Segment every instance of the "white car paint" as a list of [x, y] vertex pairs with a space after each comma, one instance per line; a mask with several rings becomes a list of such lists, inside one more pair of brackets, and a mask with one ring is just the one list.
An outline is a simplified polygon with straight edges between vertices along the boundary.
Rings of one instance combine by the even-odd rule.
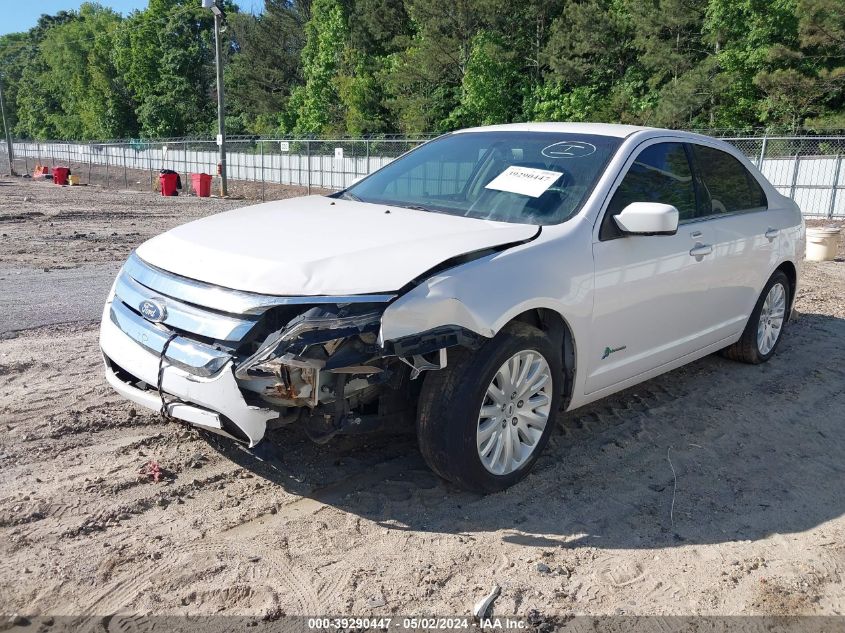
[[264, 203], [200, 219], [173, 229], [142, 244], [137, 250], [137, 255], [150, 264], [179, 275], [233, 289], [271, 295], [350, 295], [397, 290], [419, 275], [451, 257], [497, 245], [529, 239], [537, 233], [538, 227], [423, 212], [409, 209], [315, 196]]
[[[598, 124], [516, 124], [472, 130], [497, 129], [551, 130], [627, 136], [577, 217], [560, 225], [545, 226], [541, 235], [530, 243], [434, 276], [390, 305], [383, 316], [382, 340], [389, 340], [450, 323], [461, 324], [489, 338], [517, 315], [531, 308], [548, 308], [562, 315], [574, 337], [577, 359], [571, 410], [723, 348], [738, 339], [766, 281], [780, 264], [788, 262], [800, 267], [805, 232], [799, 208], [792, 200], [780, 194], [740, 152], [730, 145], [705, 136], [683, 132]], [[725, 151], [740, 160], [764, 189], [770, 209], [756, 213], [743, 213], [680, 224], [677, 235], [633, 236], [607, 242], [598, 240], [599, 222], [610, 198], [637, 154], [649, 145], [659, 142], [699, 143]], [[689, 253], [698, 244], [713, 246], [713, 253], [698, 259]], [[622, 354], [603, 359], [604, 349], [623, 347]], [[780, 233], [771, 241], [764, 235], [772, 227]], [[505, 287], [506, 293], [493, 291]]]
[[[536, 226], [493, 222], [316, 196], [264, 204], [192, 222], [144, 243], [136, 253], [147, 263], [178, 275], [223, 287], [271, 295], [313, 296], [397, 292], [412, 280], [454, 256], [514, 242], [518, 245], [433, 274], [389, 304], [382, 316], [378, 340], [381, 345], [440, 327], [458, 325], [489, 339], [517, 315], [538, 307], [558, 312], [571, 332], [576, 355], [570, 410], [722, 348], [737, 340], [765, 283], [777, 267], [787, 262], [798, 269], [803, 252], [804, 226], [796, 204], [776, 191], [743, 155], [726, 143], [689, 133], [617, 125], [532, 123], [477, 128], [470, 131], [514, 130], [609, 135], [624, 139], [576, 216], [562, 224], [544, 226], [538, 236]], [[756, 178], [767, 195], [769, 210], [682, 222], [675, 235], [634, 235], [602, 243], [598, 227], [610, 198], [637, 154], [650, 144], [666, 141], [697, 143], [717, 148], [736, 157]], [[133, 344], [104, 317], [100, 346], [120, 365], [138, 363], [147, 382], [157, 357], [144, 351], [126, 352]], [[226, 415], [237, 422], [239, 411], [251, 419], [267, 418], [267, 409], [246, 406], [242, 399], [227, 406]], [[120, 392], [148, 407], [149, 397], [126, 388]], [[197, 397], [191, 402], [223, 412], [222, 404]], [[172, 393], [185, 398], [185, 385], [174, 385]], [[251, 444], [260, 439], [264, 430], [249, 435]], [[604, 349], [617, 350], [605, 357]]]
[[617, 226], [625, 232], [655, 235], [660, 234], [674, 234], [677, 230], [679, 219], [679, 211], [674, 207], [667, 204], [644, 202], [634, 202], [626, 207], [613, 218]]

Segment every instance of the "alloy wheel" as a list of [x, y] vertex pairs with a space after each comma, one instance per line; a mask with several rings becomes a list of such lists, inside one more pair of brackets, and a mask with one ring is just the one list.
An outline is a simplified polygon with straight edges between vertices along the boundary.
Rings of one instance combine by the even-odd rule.
[[536, 449], [548, 421], [552, 403], [553, 384], [549, 364], [538, 351], [526, 350], [515, 354], [499, 368], [486, 390], [478, 417], [477, 434], [477, 444], [478, 454], [484, 467], [490, 472], [497, 475], [506, 475], [515, 471], [530, 458]]
[[782, 283], [776, 283], [770, 289], [764, 301], [759, 317], [757, 335], [757, 342], [759, 353], [763, 356], [768, 355], [773, 349], [781, 333], [786, 313], [786, 291]]

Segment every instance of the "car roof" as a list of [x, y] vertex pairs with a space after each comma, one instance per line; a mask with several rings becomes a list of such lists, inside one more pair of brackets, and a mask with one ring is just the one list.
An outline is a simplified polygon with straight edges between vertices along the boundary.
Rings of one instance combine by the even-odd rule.
[[636, 132], [645, 131], [659, 132], [664, 130], [654, 128], [631, 125], [602, 123], [551, 122], [528, 122], [465, 128], [454, 133], [481, 132], [519, 131], [530, 132], [547, 132], [585, 134], [591, 134], [624, 138]]

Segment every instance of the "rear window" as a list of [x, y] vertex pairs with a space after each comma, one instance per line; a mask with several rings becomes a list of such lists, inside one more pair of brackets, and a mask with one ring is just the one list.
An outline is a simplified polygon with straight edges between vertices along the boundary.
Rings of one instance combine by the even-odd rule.
[[692, 144], [698, 170], [701, 176], [702, 184], [698, 203], [700, 208], [699, 215], [704, 216], [758, 210], [767, 208], [767, 202], [764, 191], [757, 181], [738, 159], [723, 151], [709, 147]]

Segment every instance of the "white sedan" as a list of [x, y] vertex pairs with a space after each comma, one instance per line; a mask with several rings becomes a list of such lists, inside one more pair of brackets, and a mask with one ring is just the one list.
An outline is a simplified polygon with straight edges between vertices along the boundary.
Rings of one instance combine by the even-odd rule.
[[792, 307], [804, 243], [804, 224], [796, 204], [776, 191], [744, 156], [725, 142], [691, 133], [619, 125], [527, 123], [462, 130], [430, 141], [337, 194], [270, 202], [201, 219], [172, 230], [141, 245], [122, 268], [104, 310], [100, 339], [108, 382], [125, 397], [170, 416], [255, 446], [270, 428], [296, 425], [317, 442], [405, 421], [415, 422], [422, 454], [437, 474], [469, 490], [500, 491], [526, 476], [548, 439], [559, 413], [571, 410], [714, 352], [751, 364], [767, 361], [775, 352]]

